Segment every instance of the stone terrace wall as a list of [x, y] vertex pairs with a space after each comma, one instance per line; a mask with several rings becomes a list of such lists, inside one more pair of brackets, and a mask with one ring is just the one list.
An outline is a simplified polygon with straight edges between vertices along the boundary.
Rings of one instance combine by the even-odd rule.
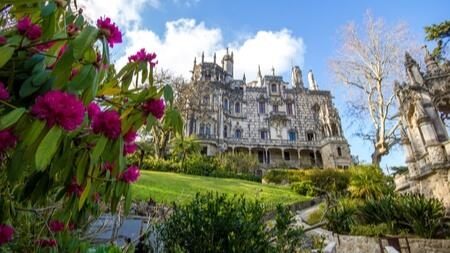
[[[339, 235], [335, 235], [334, 238], [336, 243], [336, 253], [381, 253], [380, 247], [378, 238], [371, 237], [357, 236]], [[412, 253], [450, 253], [450, 240], [429, 239], [413, 238], [408, 238], [409, 245]], [[404, 246], [404, 240], [401, 240], [401, 245]]]

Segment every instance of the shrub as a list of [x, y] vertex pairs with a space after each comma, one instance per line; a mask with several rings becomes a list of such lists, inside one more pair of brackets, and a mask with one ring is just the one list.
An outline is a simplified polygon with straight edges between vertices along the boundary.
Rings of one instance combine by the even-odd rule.
[[357, 221], [356, 221], [355, 217], [357, 208], [357, 204], [351, 200], [345, 199], [341, 199], [336, 206], [328, 210], [325, 217], [327, 220], [327, 228], [332, 231], [338, 233], [345, 234], [349, 234], [351, 226], [355, 225]]
[[308, 170], [306, 175], [306, 179], [312, 181], [315, 187], [322, 190], [330, 193], [334, 193], [338, 195], [343, 195], [346, 191], [349, 183], [350, 177], [349, 172], [345, 170], [331, 169], [314, 169], [312, 170]]
[[269, 170], [264, 176], [263, 179], [268, 183], [273, 183], [277, 184], [286, 183], [290, 183], [297, 182], [305, 180], [305, 170], [289, 170], [271, 169], [273, 170]]
[[389, 228], [391, 233], [396, 233], [397, 230], [401, 228], [401, 224], [404, 224], [404, 220], [399, 212], [398, 199], [394, 194], [382, 196], [377, 199], [370, 199], [366, 200], [362, 206], [358, 210], [358, 214], [360, 221], [364, 224], [368, 224], [372, 225], [376, 224], [385, 223]]
[[297, 182], [291, 184], [291, 190], [301, 195], [305, 196], [309, 196], [313, 197], [318, 195], [318, 193], [315, 189], [315, 187], [312, 181], [308, 180], [307, 181]]
[[348, 189], [352, 197], [357, 198], [365, 199], [372, 198], [378, 198], [383, 195], [393, 193], [394, 187], [390, 184], [390, 180], [382, 173], [381, 169], [376, 167], [370, 166], [357, 166], [350, 169], [351, 175], [348, 187]]
[[237, 174], [255, 174], [256, 170], [259, 165], [259, 163], [256, 157], [252, 155], [244, 153], [226, 153], [219, 156], [216, 156], [215, 159], [218, 166], [218, 170], [225, 172]]
[[369, 236], [378, 237], [383, 235], [392, 234], [392, 232], [389, 225], [385, 223], [381, 223], [374, 225], [375, 224], [362, 225], [360, 224], [351, 226], [350, 229], [350, 234], [353, 235]]
[[428, 198], [421, 194], [405, 194], [398, 197], [400, 209], [401, 214], [408, 223], [408, 225], [415, 234], [422, 237], [428, 238], [432, 238], [436, 236], [439, 230], [443, 228], [445, 213], [445, 209], [441, 201], [435, 198]]
[[325, 206], [322, 204], [321, 204], [318, 209], [317, 209], [310, 213], [305, 221], [308, 225], [313, 225], [319, 223], [323, 218], [325, 210]]
[[187, 174], [198, 175], [209, 176], [214, 172], [212, 171], [216, 170], [217, 164], [215, 164], [213, 157], [204, 156], [200, 154], [192, 154], [186, 158], [186, 160], [184, 163], [184, 168], [182, 168], [182, 172], [186, 173]]
[[265, 225], [263, 221], [263, 217], [265, 212], [264, 207], [257, 201], [253, 202], [247, 201], [242, 197], [228, 197], [224, 194], [210, 193], [204, 194], [197, 194], [194, 200], [185, 206], [174, 206], [173, 213], [161, 227], [161, 236], [166, 248], [170, 252], [174, 252], [178, 247], [185, 252], [262, 252], [269, 247], [268, 238], [265, 231]]
[[179, 172], [180, 170], [180, 163], [171, 160], [167, 160], [156, 158], [147, 158], [143, 160], [141, 167], [141, 168], [145, 170], [161, 171], [166, 172]]

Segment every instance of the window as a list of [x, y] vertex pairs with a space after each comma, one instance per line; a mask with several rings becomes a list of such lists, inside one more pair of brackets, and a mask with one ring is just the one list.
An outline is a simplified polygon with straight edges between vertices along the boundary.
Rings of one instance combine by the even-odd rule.
[[227, 135], [228, 131], [228, 127], [225, 125], [223, 130], [223, 134], [224, 138], [225, 138], [229, 137]]
[[288, 132], [289, 141], [295, 141], [296, 139], [296, 132], [292, 130]]
[[205, 127], [203, 123], [200, 124], [199, 135], [202, 136], [205, 134]]
[[261, 139], [264, 139], [262, 140], [268, 139], [268, 134], [267, 130], [262, 130], [261, 132], [260, 130], [260, 135]]
[[315, 140], [315, 136], [314, 132], [308, 132], [307, 135], [307, 141], [314, 141]]
[[235, 104], [235, 113], [240, 113], [241, 111], [240, 104], [241, 103], [237, 102]]
[[287, 161], [291, 160], [290, 159], [290, 152], [288, 151], [284, 151], [284, 159]]
[[260, 163], [264, 163], [264, 152], [262, 151], [258, 151], [258, 159]]
[[271, 92], [277, 92], [277, 88], [276, 84], [272, 84], [271, 87]]
[[260, 101], [259, 104], [259, 112], [260, 114], [264, 114], [265, 112], [265, 102], [264, 101]]
[[236, 129], [235, 132], [235, 138], [237, 139], [241, 139], [242, 137], [242, 130], [240, 129]]
[[227, 98], [225, 98], [223, 102], [223, 109], [225, 110], [229, 110], [229, 102]]
[[293, 107], [292, 103], [287, 103], [286, 106], [286, 111], [288, 115], [293, 115]]
[[278, 112], [278, 105], [274, 104], [272, 107], [273, 111], [274, 112]]
[[209, 137], [211, 134], [211, 126], [212, 125], [208, 124], [207, 123], [205, 131], [205, 135]]
[[342, 157], [342, 152], [341, 147], [337, 147], [337, 152], [339, 157]]
[[209, 105], [209, 95], [205, 95], [203, 98], [203, 104], [208, 105]]

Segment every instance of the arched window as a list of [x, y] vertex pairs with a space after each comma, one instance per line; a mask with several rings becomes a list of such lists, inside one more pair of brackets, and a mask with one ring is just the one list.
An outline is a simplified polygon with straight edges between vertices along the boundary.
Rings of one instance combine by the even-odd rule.
[[277, 92], [277, 85], [275, 84], [271, 84], [271, 92]]
[[289, 142], [290, 141], [295, 141], [297, 139], [296, 136], [296, 132], [294, 130], [290, 130], [288, 133]]
[[239, 102], [236, 102], [235, 105], [235, 113], [240, 113], [241, 111], [241, 107]]
[[341, 147], [337, 147], [337, 153], [340, 158], [342, 156], [342, 152]]
[[237, 139], [241, 139], [242, 137], [242, 130], [240, 129], [236, 129], [235, 132], [235, 138]]
[[261, 114], [265, 114], [265, 102], [263, 101], [259, 101], [259, 113]]
[[225, 110], [229, 110], [229, 102], [227, 98], [225, 98], [223, 102], [223, 109]]
[[209, 137], [211, 134], [211, 126], [208, 122], [207, 126], [206, 124], [205, 135]]
[[228, 129], [227, 125], [225, 125], [223, 131], [223, 137], [226, 138], [227, 138]]
[[309, 131], [305, 134], [307, 135], [306, 138], [307, 136], [307, 141], [315, 141], [316, 137], [315, 138], [315, 133], [313, 131]]
[[287, 103], [286, 106], [286, 113], [289, 115], [293, 115], [293, 104], [291, 103]]
[[200, 126], [199, 132], [199, 136], [203, 136], [205, 133], [205, 127], [203, 123], [201, 123]]

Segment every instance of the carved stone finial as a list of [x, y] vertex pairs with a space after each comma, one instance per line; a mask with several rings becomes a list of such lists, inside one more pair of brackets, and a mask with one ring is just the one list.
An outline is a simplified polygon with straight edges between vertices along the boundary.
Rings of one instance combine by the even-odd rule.
[[214, 65], [216, 62], [216, 54], [215, 52], [213, 57]]
[[204, 63], [204, 51], [202, 51], [202, 56], [201, 54], [202, 61], [200, 62]]
[[431, 74], [435, 73], [439, 71], [439, 67], [436, 61], [435, 57], [432, 56], [426, 46], [426, 45], [422, 47], [425, 49], [425, 65], [426, 63], [427, 72], [431, 73]]

